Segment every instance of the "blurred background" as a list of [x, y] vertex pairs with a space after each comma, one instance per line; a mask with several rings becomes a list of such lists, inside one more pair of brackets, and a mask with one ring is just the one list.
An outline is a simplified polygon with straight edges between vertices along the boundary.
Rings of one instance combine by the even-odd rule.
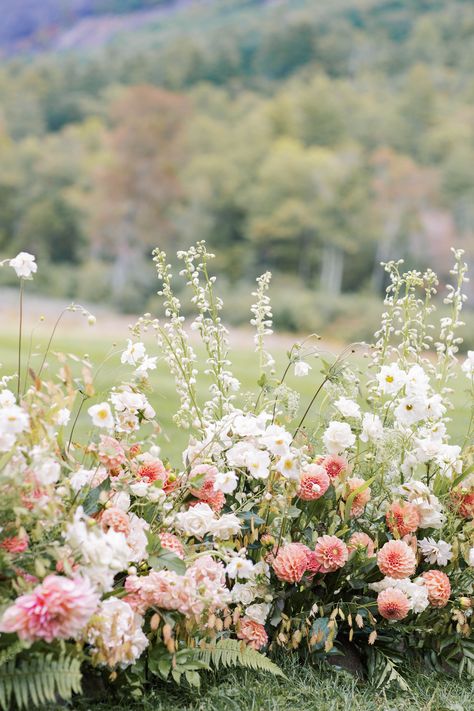
[[[409, 268], [433, 267], [445, 282], [451, 264], [450, 246], [464, 247], [469, 263], [474, 264], [474, 2], [467, 0], [0, 0], [0, 260], [23, 250], [36, 254], [41, 267], [31, 287], [45, 296], [96, 302], [127, 314], [158, 309], [157, 284], [150, 253], [157, 244], [170, 252], [203, 238], [212, 248], [229, 319], [235, 326], [247, 320], [252, 280], [266, 268], [274, 272], [272, 295], [277, 326], [286, 331], [316, 331], [330, 338], [353, 340], [369, 338], [378, 321], [385, 280], [379, 262], [402, 257]], [[1, 269], [0, 295], [6, 304], [15, 276]], [[467, 312], [466, 345], [474, 348], [474, 314]]]

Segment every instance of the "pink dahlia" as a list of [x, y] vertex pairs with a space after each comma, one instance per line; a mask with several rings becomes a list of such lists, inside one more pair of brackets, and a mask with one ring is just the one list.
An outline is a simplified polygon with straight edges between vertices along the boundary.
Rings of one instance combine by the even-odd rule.
[[326, 573], [333, 572], [344, 566], [348, 559], [349, 552], [345, 543], [336, 536], [324, 535], [317, 539], [315, 547], [315, 561], [319, 567], [319, 572]]
[[387, 526], [393, 534], [402, 538], [408, 534], [415, 532], [419, 526], [420, 522], [420, 518], [417, 507], [413, 503], [406, 502], [395, 501], [390, 506], [386, 514], [386, 518]]
[[19, 554], [24, 552], [28, 549], [29, 543], [29, 538], [27, 534], [20, 536], [14, 536], [6, 538], [0, 543], [0, 547], [6, 551], [11, 554]]
[[311, 551], [308, 547], [300, 543], [290, 543], [281, 547], [272, 562], [273, 569], [278, 579], [290, 583], [300, 582], [307, 568], [309, 555]]
[[[371, 498], [371, 491], [369, 486], [366, 489], [356, 494], [352, 502], [351, 509], [351, 517], [360, 517], [364, 511], [366, 505]], [[346, 501], [353, 492], [365, 484], [365, 480], [358, 477], [348, 478], [346, 485], [346, 491], [344, 497]]]
[[99, 596], [87, 579], [78, 577], [74, 579], [52, 575], [48, 575], [41, 584], [31, 592], [20, 596], [5, 612], [0, 624], [0, 630], [4, 632], [16, 632], [21, 639], [28, 641], [43, 639], [47, 642], [51, 642], [56, 639], [66, 639], [78, 637], [82, 632], [84, 627], [96, 610], [99, 603]]
[[413, 551], [404, 541], [398, 540], [390, 540], [380, 550], [377, 557], [377, 563], [380, 570], [384, 575], [397, 579], [401, 579], [409, 577], [414, 574], [416, 567], [416, 557]]
[[340, 477], [342, 473], [347, 473], [349, 470], [349, 464], [347, 460], [343, 457], [338, 455], [328, 455], [319, 462], [323, 466], [327, 473], [330, 478], [333, 479]]
[[396, 588], [389, 587], [379, 593], [377, 600], [377, 604], [380, 615], [386, 619], [391, 620], [402, 620], [407, 616], [411, 608], [408, 598], [404, 592]]
[[117, 507], [111, 507], [104, 510], [100, 517], [100, 522], [102, 529], [106, 532], [110, 529], [128, 536], [130, 532], [130, 520], [127, 513]]
[[160, 543], [162, 547], [174, 553], [180, 558], [184, 560], [184, 548], [181, 542], [176, 535], [167, 532], [163, 532], [159, 534]]
[[124, 463], [126, 459], [125, 452], [121, 444], [113, 437], [105, 435], [101, 435], [98, 447], [98, 457], [100, 462], [108, 469], [116, 469]]
[[451, 592], [451, 587], [449, 578], [444, 572], [437, 570], [430, 570], [423, 573], [422, 576], [426, 588], [428, 592], [428, 598], [430, 603], [433, 607], [440, 608], [445, 607], [449, 600]]
[[375, 548], [374, 542], [366, 533], [362, 532], [355, 532], [350, 538], [348, 544], [348, 548], [350, 552], [351, 552], [360, 548], [365, 548], [367, 557], [373, 557]]
[[330, 480], [328, 475], [323, 467], [317, 464], [313, 464], [306, 468], [301, 477], [297, 494], [302, 500], [315, 500], [323, 496], [329, 487], [330, 483]]
[[155, 460], [147, 461], [140, 465], [136, 473], [137, 477], [151, 484], [158, 480], [165, 484], [168, 477], [168, 473], [163, 463], [159, 458]]
[[266, 645], [268, 641], [268, 636], [263, 625], [248, 618], [244, 617], [240, 622], [239, 628], [236, 636], [246, 642], [246, 644], [256, 650], [260, 649]]

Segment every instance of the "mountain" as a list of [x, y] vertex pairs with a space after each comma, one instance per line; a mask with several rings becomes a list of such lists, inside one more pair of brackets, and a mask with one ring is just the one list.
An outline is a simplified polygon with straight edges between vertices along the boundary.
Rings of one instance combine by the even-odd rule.
[[137, 27], [154, 19], [155, 13], [182, 4], [177, 0], [0, 0], [0, 49], [4, 55], [14, 54], [19, 52], [70, 46], [74, 44], [72, 40], [61, 41], [62, 34], [76, 29], [79, 33], [86, 28], [86, 33], [97, 28], [104, 39], [108, 37], [107, 26], [111, 32], [131, 26]]

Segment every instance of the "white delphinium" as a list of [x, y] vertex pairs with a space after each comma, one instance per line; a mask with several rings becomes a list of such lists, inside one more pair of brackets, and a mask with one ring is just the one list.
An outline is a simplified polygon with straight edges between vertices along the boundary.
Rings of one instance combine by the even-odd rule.
[[430, 537], [418, 540], [418, 545], [426, 562], [432, 564], [436, 564], [440, 566], [447, 566], [453, 555], [452, 550], [452, 546], [443, 540], [436, 541]]
[[254, 316], [249, 323], [256, 328], [256, 333], [254, 337], [255, 349], [259, 355], [260, 365], [260, 371], [273, 367], [275, 363], [274, 358], [265, 349], [265, 337], [272, 334], [272, 320], [273, 316], [270, 298], [267, 293], [270, 285], [272, 273], [268, 271], [257, 278], [257, 291], [252, 292], [252, 296], [256, 296], [257, 302], [251, 306], [251, 311]]
[[361, 416], [360, 406], [357, 403], [350, 399], [345, 397], [340, 397], [334, 404], [337, 410], [345, 417], [349, 417], [359, 419]]
[[461, 366], [462, 370], [466, 375], [470, 379], [474, 377], [474, 350], [469, 350], [466, 358]]
[[331, 421], [328, 426], [323, 436], [323, 442], [326, 449], [330, 454], [339, 454], [355, 444], [356, 438], [352, 432], [349, 424], [337, 421]]
[[88, 408], [88, 413], [92, 420], [93, 425], [102, 428], [109, 429], [113, 429], [114, 425], [114, 419], [111, 410], [110, 406], [107, 402], [103, 402], [92, 406]]

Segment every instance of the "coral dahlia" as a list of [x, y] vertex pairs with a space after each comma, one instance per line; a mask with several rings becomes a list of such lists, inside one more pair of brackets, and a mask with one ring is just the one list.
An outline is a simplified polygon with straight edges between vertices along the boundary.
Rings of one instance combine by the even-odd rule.
[[437, 570], [430, 570], [423, 573], [422, 576], [424, 583], [428, 591], [428, 598], [432, 607], [440, 608], [445, 607], [449, 600], [451, 592], [451, 587], [449, 578], [444, 572]]
[[326, 573], [333, 572], [344, 566], [348, 559], [349, 552], [344, 542], [335, 536], [325, 535], [318, 538], [315, 545], [314, 558], [319, 566], [319, 572]]
[[377, 563], [380, 570], [384, 575], [397, 579], [401, 579], [409, 577], [414, 574], [416, 567], [416, 557], [413, 551], [404, 541], [398, 540], [391, 540], [384, 544], [377, 556]]
[[414, 532], [418, 529], [420, 522], [420, 518], [418, 510], [414, 504], [407, 502], [395, 501], [390, 506], [386, 514], [386, 518], [387, 526], [393, 534], [402, 538], [408, 534]]
[[406, 594], [400, 589], [390, 587], [378, 593], [377, 604], [380, 615], [386, 619], [391, 620], [403, 620], [407, 615], [411, 608], [410, 602]]

